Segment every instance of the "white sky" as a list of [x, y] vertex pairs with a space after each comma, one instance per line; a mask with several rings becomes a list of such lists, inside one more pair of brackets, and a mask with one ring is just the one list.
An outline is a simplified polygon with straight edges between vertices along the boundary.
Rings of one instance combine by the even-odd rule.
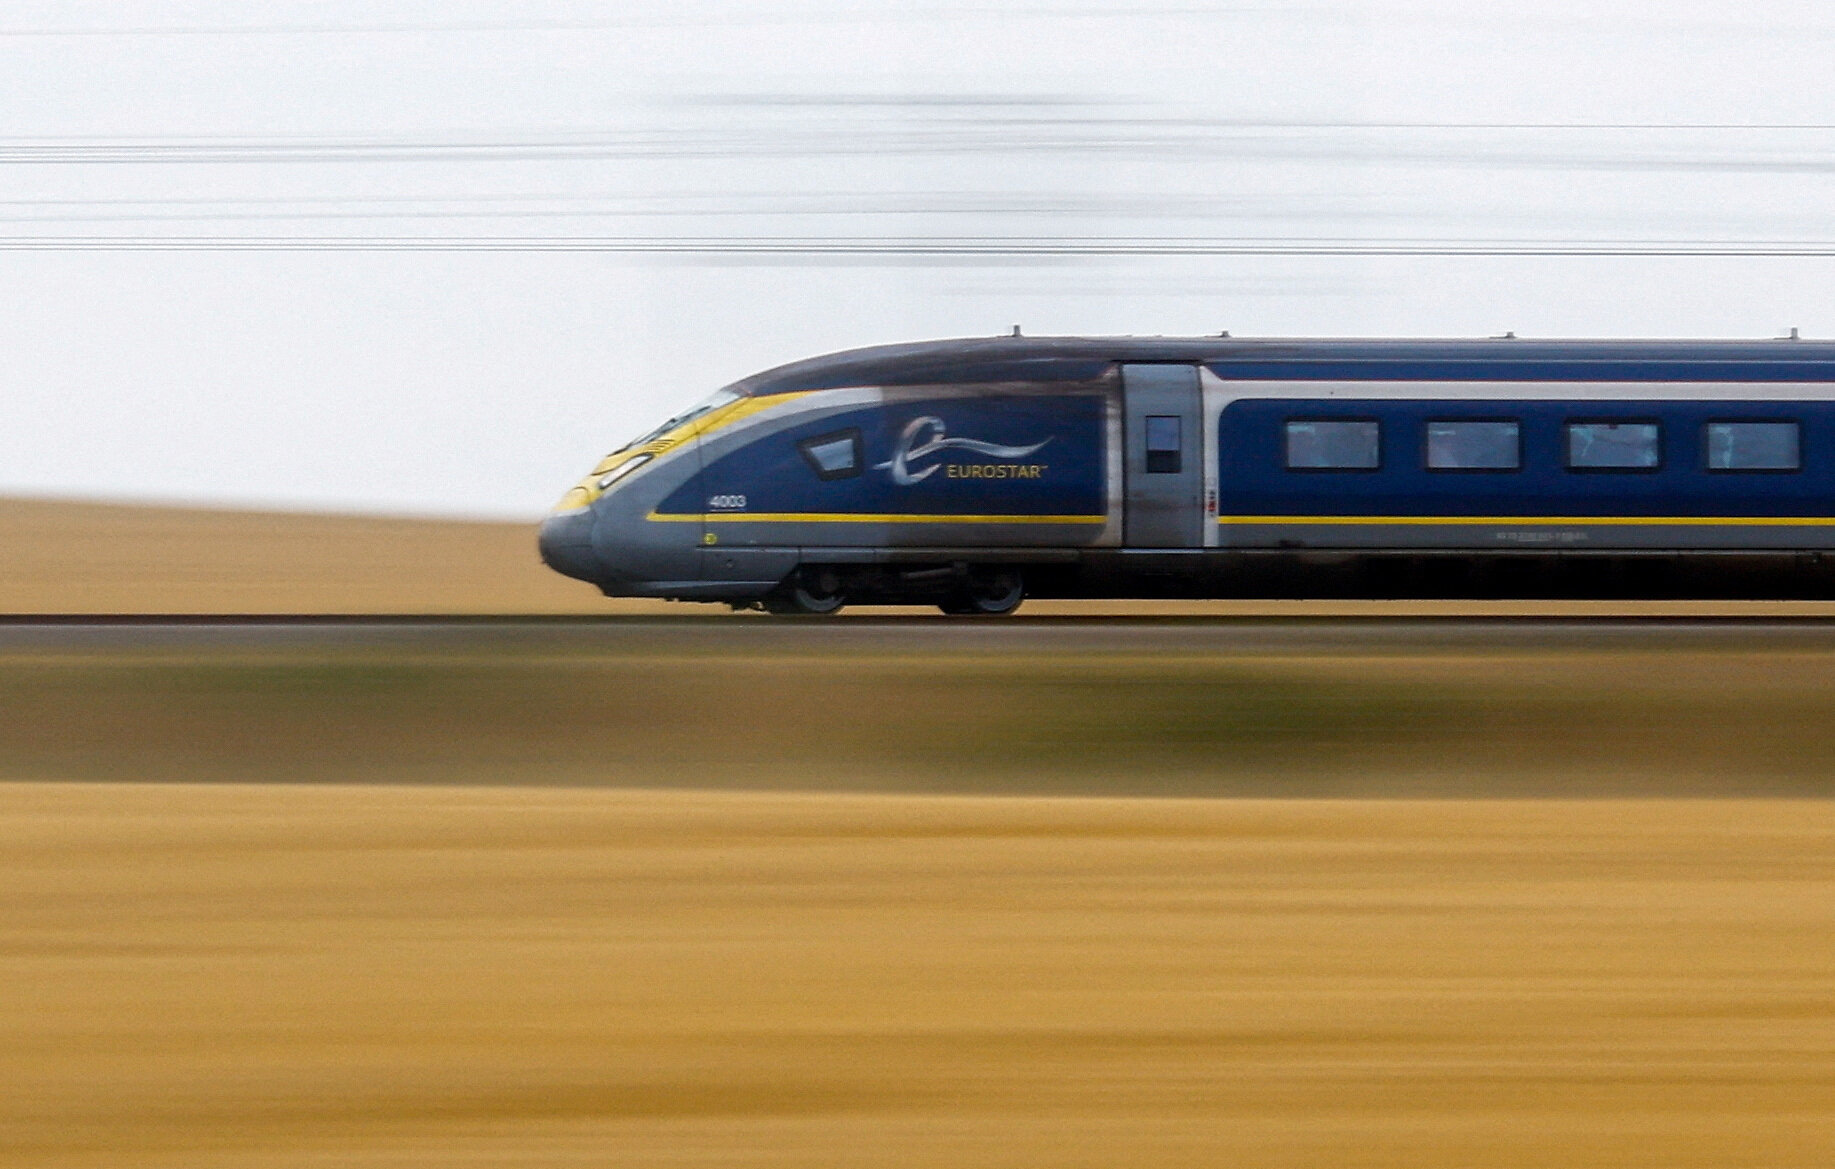
[[[998, 332], [1337, 335], [1718, 336], [1835, 335], [1835, 257], [1059, 256], [1057, 244], [1095, 239], [1604, 244], [1835, 244], [1835, 10], [1818, 3], [1221, 3], [1100, 0], [651, 2], [8, 3], [0, 6], [0, 493], [536, 517], [605, 450], [729, 380], [803, 355], [878, 342]], [[712, 254], [328, 249], [326, 239], [461, 238], [497, 249], [522, 239], [709, 241]], [[76, 240], [279, 240], [305, 250], [74, 250]], [[943, 255], [840, 257], [819, 249], [833, 240], [927, 241]], [[733, 241], [818, 240], [801, 256], [735, 256]], [[1031, 256], [968, 255], [951, 240], [1025, 238]]]

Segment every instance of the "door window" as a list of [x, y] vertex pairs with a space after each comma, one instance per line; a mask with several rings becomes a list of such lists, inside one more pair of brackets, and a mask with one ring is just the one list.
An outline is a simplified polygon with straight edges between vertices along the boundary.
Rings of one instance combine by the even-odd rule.
[[1176, 474], [1182, 470], [1182, 418], [1175, 416], [1147, 416], [1145, 420], [1145, 471], [1151, 474]]

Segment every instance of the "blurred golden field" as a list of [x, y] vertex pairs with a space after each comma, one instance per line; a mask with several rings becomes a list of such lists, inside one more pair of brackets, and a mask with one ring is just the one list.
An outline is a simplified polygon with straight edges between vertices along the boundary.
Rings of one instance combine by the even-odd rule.
[[593, 589], [551, 573], [538, 561], [534, 525], [157, 507], [0, 498], [0, 545], [9, 553], [0, 581], [0, 613], [332, 613], [601, 612], [606, 604]]
[[758, 1166], [1808, 1166], [1835, 1160], [1835, 815], [1827, 803], [1747, 801], [1224, 801], [775, 795], [558, 789], [19, 784], [0, 787], [0, 1077], [0, 1163], [23, 1166], [753, 1165]]

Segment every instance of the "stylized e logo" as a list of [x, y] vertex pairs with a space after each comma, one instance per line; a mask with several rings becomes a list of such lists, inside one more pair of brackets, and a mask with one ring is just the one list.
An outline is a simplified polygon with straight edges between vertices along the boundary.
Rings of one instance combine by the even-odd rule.
[[[908, 423], [901, 435], [893, 457], [888, 463], [878, 465], [878, 469], [888, 469], [892, 481], [902, 486], [913, 485], [927, 478], [939, 469], [939, 465], [934, 464], [914, 474], [909, 470], [909, 462], [935, 453], [943, 448], [945, 429], [941, 420], [932, 416], [919, 416]], [[918, 439], [927, 429], [934, 432], [927, 441], [919, 445]]]
[[913, 473], [909, 464], [948, 449], [962, 449], [999, 459], [1020, 459], [1035, 453], [1051, 441], [1051, 437], [1033, 445], [1021, 447], [1004, 446], [971, 439], [946, 437], [945, 423], [935, 416], [920, 416], [911, 420], [904, 429], [896, 446], [892, 459], [875, 465], [875, 469], [886, 470], [894, 483], [903, 486], [910, 486], [925, 480], [939, 469], [940, 464], [933, 464]]

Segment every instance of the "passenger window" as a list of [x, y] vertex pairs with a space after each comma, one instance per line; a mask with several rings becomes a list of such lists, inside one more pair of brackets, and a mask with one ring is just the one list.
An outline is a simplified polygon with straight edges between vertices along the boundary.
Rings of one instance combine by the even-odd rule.
[[1706, 425], [1707, 468], [1711, 471], [1797, 471], [1801, 468], [1799, 423], [1790, 421], [1764, 422], [1711, 422]]
[[1567, 425], [1568, 468], [1576, 470], [1654, 471], [1661, 463], [1660, 428], [1656, 422], [1574, 422]]
[[1286, 467], [1291, 470], [1377, 470], [1380, 465], [1380, 426], [1376, 420], [1310, 420], [1286, 422], [1285, 430]]
[[1431, 470], [1515, 471], [1521, 467], [1520, 427], [1518, 422], [1507, 420], [1486, 420], [1482, 421], [1431, 421], [1427, 423], [1426, 466]]
[[1152, 474], [1178, 474], [1182, 468], [1182, 419], [1178, 416], [1148, 416], [1145, 420], [1145, 471]]
[[804, 458], [823, 481], [843, 479], [858, 475], [863, 461], [861, 433], [858, 429], [848, 429], [802, 440], [798, 446]]

